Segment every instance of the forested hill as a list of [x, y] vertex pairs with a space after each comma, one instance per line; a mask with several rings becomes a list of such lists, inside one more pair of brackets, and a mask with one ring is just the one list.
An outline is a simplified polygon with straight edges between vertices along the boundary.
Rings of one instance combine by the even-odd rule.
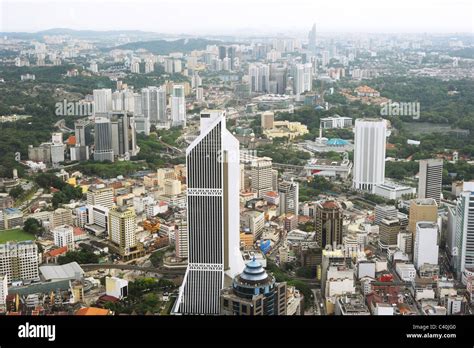
[[200, 50], [205, 49], [207, 45], [218, 44], [222, 44], [223, 42], [214, 40], [200, 39], [180, 39], [171, 41], [164, 40], [142, 41], [129, 43], [111, 48], [109, 49], [116, 49], [133, 50], [144, 49], [152, 53], [165, 55], [174, 52], [189, 52], [195, 50]]

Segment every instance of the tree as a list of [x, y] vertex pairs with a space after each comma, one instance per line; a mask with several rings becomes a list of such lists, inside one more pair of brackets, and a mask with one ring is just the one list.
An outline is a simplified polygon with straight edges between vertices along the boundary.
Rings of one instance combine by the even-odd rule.
[[44, 231], [44, 226], [43, 228], [39, 221], [33, 218], [27, 218], [24, 223], [23, 230], [28, 233], [30, 233], [36, 236], [38, 236], [42, 235]]
[[9, 191], [9, 195], [13, 198], [16, 199], [21, 196], [24, 192], [24, 190], [21, 186], [17, 186], [13, 188]]

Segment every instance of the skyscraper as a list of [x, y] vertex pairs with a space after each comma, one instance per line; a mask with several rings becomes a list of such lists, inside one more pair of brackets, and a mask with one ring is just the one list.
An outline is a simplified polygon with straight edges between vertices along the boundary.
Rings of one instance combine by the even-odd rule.
[[108, 224], [110, 241], [116, 245], [121, 255], [126, 257], [134, 251], [138, 245], [136, 235], [136, 215], [134, 209], [126, 206], [116, 207], [109, 211], [109, 219]]
[[112, 93], [111, 89], [107, 89], [103, 88], [105, 89], [94, 89], [93, 91], [94, 107], [94, 113], [105, 113], [111, 111], [112, 111]]
[[240, 167], [239, 162], [239, 141], [226, 129], [225, 111], [217, 110], [207, 110], [201, 112], [201, 133], [186, 150], [187, 173], [187, 208], [188, 240], [188, 267], [173, 311], [177, 313], [190, 314], [220, 314], [220, 292], [224, 285], [224, 280], [232, 278], [243, 270], [244, 265], [239, 246], [239, 185], [234, 184], [239, 182]]
[[466, 284], [468, 276], [474, 274], [474, 182], [465, 182], [463, 185], [463, 191], [457, 200], [455, 224], [455, 245], [452, 253], [454, 257], [454, 266], [457, 277], [462, 279], [463, 283]]
[[148, 118], [149, 124], [154, 125], [159, 125], [165, 126], [167, 122], [166, 111], [166, 88], [162, 86], [158, 87], [152, 87], [143, 88], [141, 92], [142, 110], [144, 117]]
[[410, 202], [409, 217], [409, 221], [408, 230], [414, 234], [416, 234], [416, 223], [422, 221], [437, 222], [438, 216], [438, 205], [434, 199], [415, 199]]
[[418, 198], [431, 198], [435, 199], [439, 206], [441, 197], [442, 185], [443, 161], [442, 159], [428, 159], [426, 160], [420, 160], [419, 165], [419, 175], [418, 194]]
[[328, 245], [333, 245], [333, 243], [340, 245], [342, 244], [343, 222], [343, 217], [342, 208], [338, 202], [334, 201], [325, 201], [316, 203], [316, 239], [320, 247], [324, 248]]
[[353, 188], [359, 190], [372, 191], [374, 186], [384, 183], [387, 127], [386, 120], [380, 118], [374, 119], [357, 119], [355, 123], [355, 137], [353, 181]]
[[171, 114], [172, 126], [181, 126], [186, 127], [186, 113], [185, 94], [183, 85], [174, 85], [173, 88], [171, 104]]
[[312, 87], [312, 78], [313, 80], [312, 71], [312, 63], [307, 63], [305, 64], [297, 64], [293, 67], [292, 71], [293, 79], [293, 91], [295, 95], [299, 95], [307, 91], [311, 91]]
[[269, 92], [270, 78], [270, 70], [268, 65], [259, 63], [249, 64], [249, 70], [250, 82], [251, 92], [262, 92], [264, 93]]
[[400, 231], [400, 220], [396, 218], [385, 218], [380, 222], [379, 227], [379, 247], [383, 250], [387, 250], [389, 247], [398, 245], [398, 235]]
[[114, 161], [114, 153], [112, 143], [112, 128], [110, 120], [104, 117], [95, 117], [94, 138], [94, 142], [95, 146], [94, 151], [94, 161]]
[[316, 44], [316, 23], [314, 23], [308, 35], [308, 50], [312, 52], [314, 54], [316, 54], [317, 47]]
[[422, 265], [426, 263], [428, 264], [437, 265], [438, 263], [438, 225], [433, 222], [422, 221], [416, 223], [416, 237], [414, 245], [414, 264], [416, 269], [419, 270]]
[[275, 90], [270, 92], [282, 95], [286, 93], [285, 92], [287, 87], [287, 71], [286, 67], [282, 66], [275, 66], [277, 67], [272, 67], [271, 72], [271, 79], [275, 84]]
[[256, 193], [257, 197], [261, 197], [266, 193], [272, 190], [272, 159], [267, 157], [263, 157], [259, 158], [256, 157], [250, 164], [251, 170], [251, 187], [252, 191]]
[[299, 195], [299, 183], [292, 181], [284, 181], [279, 184], [280, 204], [280, 214], [292, 214], [298, 217]]
[[86, 141], [85, 130], [86, 124], [83, 120], [79, 120], [75, 122], [74, 123], [75, 130], [76, 144], [74, 145], [79, 146], [84, 146], [86, 145]]
[[112, 144], [115, 156], [121, 156], [128, 157], [136, 155], [137, 151], [136, 140], [136, 136], [135, 123], [132, 114], [128, 114], [127, 112], [113, 112], [110, 116], [111, 123], [112, 137]]

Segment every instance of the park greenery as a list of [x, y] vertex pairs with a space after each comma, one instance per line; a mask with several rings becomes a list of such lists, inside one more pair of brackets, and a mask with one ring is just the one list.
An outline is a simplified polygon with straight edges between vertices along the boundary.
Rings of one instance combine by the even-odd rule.
[[104, 307], [111, 310], [116, 314], [132, 314], [132, 313], [140, 315], [149, 314], [169, 314], [171, 300], [168, 302], [164, 302], [161, 297], [161, 293], [173, 291], [176, 287], [173, 282], [165, 279], [147, 278], [139, 278], [128, 283], [128, 296], [120, 301], [116, 302], [105, 302]]
[[314, 299], [314, 295], [309, 286], [303, 281], [294, 279], [285, 272], [270, 260], [267, 260], [267, 266], [266, 271], [274, 275], [276, 282], [287, 282], [287, 285], [296, 287], [302, 293], [304, 297], [304, 306], [305, 310], [309, 309], [313, 304]]
[[61, 264], [66, 264], [72, 262], [76, 262], [79, 264], [94, 264], [99, 262], [99, 256], [95, 254], [91, 251], [83, 249], [76, 251], [69, 251], [64, 255], [58, 257], [58, 264], [63, 265]]
[[82, 198], [83, 194], [81, 186], [73, 186], [63, 181], [53, 173], [39, 173], [35, 178], [36, 184], [42, 188], [53, 192], [53, 196], [52, 201], [53, 208], [57, 208], [61, 204], [68, 203], [72, 200], [76, 200]]
[[32, 235], [36, 236], [40, 236], [45, 232], [45, 228], [42, 225], [37, 219], [33, 218], [27, 218], [24, 222], [23, 231]]

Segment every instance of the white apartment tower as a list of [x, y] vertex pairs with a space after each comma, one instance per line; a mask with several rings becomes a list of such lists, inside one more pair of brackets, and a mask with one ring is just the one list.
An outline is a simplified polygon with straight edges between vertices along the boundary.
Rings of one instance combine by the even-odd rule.
[[418, 271], [422, 265], [426, 263], [428, 264], [437, 265], [438, 263], [438, 226], [436, 223], [427, 221], [421, 221], [416, 224], [416, 237], [414, 245], [414, 261], [415, 267]]
[[94, 113], [106, 113], [110, 111], [112, 111], [112, 93], [111, 89], [107, 89], [103, 88], [105, 89], [94, 89], [93, 91], [94, 109]]
[[462, 277], [463, 283], [466, 283], [467, 279], [466, 273], [474, 273], [474, 182], [465, 182], [463, 185], [463, 191], [460, 195], [457, 201], [455, 223], [455, 245], [453, 249], [454, 265], [458, 278]]
[[238, 183], [240, 170], [239, 157], [239, 141], [226, 129], [225, 111], [219, 110], [207, 110], [201, 112], [200, 134], [186, 150], [187, 174], [187, 203], [188, 245], [188, 266], [173, 313], [190, 314], [201, 314], [216, 315], [220, 313], [220, 292], [224, 287], [224, 280], [230, 280], [244, 269], [244, 262], [239, 247], [239, 187]]
[[299, 207], [299, 183], [292, 181], [284, 181], [279, 184], [280, 204], [280, 214], [292, 214], [298, 217]]
[[163, 86], [159, 87], [153, 87], [143, 88], [141, 91], [141, 102], [143, 115], [148, 119], [149, 124], [154, 125], [158, 125], [165, 126], [168, 121], [166, 113], [167, 102], [166, 93], [166, 88]]
[[265, 93], [270, 91], [270, 69], [268, 65], [259, 63], [254, 64], [250, 64], [249, 67], [250, 84], [251, 92], [265, 92]]
[[313, 80], [312, 71], [312, 66], [311, 62], [306, 64], [298, 64], [294, 66], [293, 71], [293, 80], [294, 84], [293, 89], [295, 95], [299, 95], [307, 91], [311, 91], [312, 87], [312, 78]]
[[184, 85], [174, 85], [172, 94], [171, 103], [171, 114], [172, 126], [181, 126], [186, 127], [186, 107], [185, 100]]
[[19, 280], [34, 280], [39, 278], [38, 259], [38, 248], [34, 241], [23, 241], [21, 242], [8, 242], [5, 244], [0, 244], [0, 275], [6, 275], [8, 283]]
[[57, 227], [53, 229], [53, 233], [54, 241], [55, 245], [61, 247], [67, 246], [69, 251], [75, 250], [74, 249], [74, 238], [73, 227], [69, 225], [63, 225]]
[[386, 139], [387, 133], [387, 122], [383, 119], [379, 118], [377, 119], [357, 119], [355, 123], [355, 138], [353, 180], [353, 188], [357, 190], [372, 191], [375, 185], [384, 184], [385, 168]]

